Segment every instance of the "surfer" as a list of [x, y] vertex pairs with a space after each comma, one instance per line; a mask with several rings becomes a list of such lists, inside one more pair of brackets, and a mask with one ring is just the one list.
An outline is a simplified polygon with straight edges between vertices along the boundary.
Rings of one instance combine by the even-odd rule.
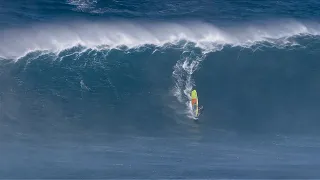
[[199, 108], [198, 103], [198, 99], [197, 92], [194, 88], [194, 90], [192, 90], [191, 95], [191, 103], [194, 115], [197, 117], [203, 112], [203, 106], [200, 106]]

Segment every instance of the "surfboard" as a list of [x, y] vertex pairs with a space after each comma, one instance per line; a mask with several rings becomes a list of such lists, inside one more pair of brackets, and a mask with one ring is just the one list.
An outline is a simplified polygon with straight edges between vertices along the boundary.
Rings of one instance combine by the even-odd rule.
[[191, 95], [191, 102], [193, 113], [197, 118], [198, 116], [199, 111], [198, 108], [198, 99], [197, 92], [196, 90], [192, 90]]

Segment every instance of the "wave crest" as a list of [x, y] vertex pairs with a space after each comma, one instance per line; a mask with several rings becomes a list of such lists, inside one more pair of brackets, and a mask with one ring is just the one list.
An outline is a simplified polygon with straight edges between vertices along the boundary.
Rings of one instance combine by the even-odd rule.
[[212, 24], [201, 22], [181, 22], [177, 23], [161, 22], [156, 23], [140, 22], [118, 22], [83, 22], [64, 24], [38, 25], [25, 29], [3, 30], [0, 51], [0, 57], [13, 58], [20, 57], [32, 51], [45, 50], [56, 52], [74, 47], [79, 45], [89, 48], [97, 48], [101, 47], [113, 49], [123, 46], [130, 48], [137, 48], [145, 45], [164, 46], [167, 44], [177, 44], [183, 41], [194, 43], [196, 47], [198, 47], [206, 51], [220, 50], [225, 45], [249, 47], [262, 42], [267, 42], [276, 45], [294, 45], [297, 43], [291, 37], [303, 35], [319, 35], [320, 27], [318, 23], [304, 23], [291, 20], [292, 21], [275, 22], [235, 26], [231, 27], [219, 27]]

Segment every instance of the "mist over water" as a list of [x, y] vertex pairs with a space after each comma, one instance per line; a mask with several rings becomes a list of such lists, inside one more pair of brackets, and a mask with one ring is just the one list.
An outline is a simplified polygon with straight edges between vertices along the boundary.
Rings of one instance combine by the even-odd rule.
[[105, 22], [101, 21], [95, 22], [81, 21], [34, 25], [21, 29], [16, 29], [2, 30], [1, 55], [6, 58], [15, 58], [23, 56], [30, 52], [47, 50], [53, 52], [59, 52], [79, 45], [88, 48], [102, 48], [111, 49], [120, 47], [135, 48], [147, 45], [152, 45], [158, 47], [164, 47], [171, 45], [193, 43], [204, 51], [212, 51], [221, 50], [223, 46], [228, 45], [233, 46], [248, 47], [261, 43], [269, 43], [274, 46], [297, 45], [292, 39], [296, 36], [317, 36], [320, 31], [320, 27], [318, 23], [312, 22], [301, 22], [294, 20], [286, 20], [268, 21], [262, 24], [260, 23], [247, 24], [243, 25], [239, 24], [219, 27], [213, 24], [199, 21], [179, 21], [178, 23], [158, 21], [153, 22], [147, 21], [121, 21], [115, 21]]

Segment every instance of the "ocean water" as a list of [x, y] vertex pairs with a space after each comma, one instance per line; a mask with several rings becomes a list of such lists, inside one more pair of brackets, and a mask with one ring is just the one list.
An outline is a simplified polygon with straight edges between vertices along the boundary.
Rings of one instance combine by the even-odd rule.
[[[271, 1], [227, 0], [210, 1], [156, 0], [109, 0], [29, 0], [0, 1], [0, 179], [67, 179], [71, 178], [98, 179], [157, 179], [161, 178], [216, 179], [320, 179], [320, 110], [320, 1], [310, 0]], [[205, 106], [200, 118], [193, 117], [189, 103], [191, 89], [198, 89], [199, 104]]]

